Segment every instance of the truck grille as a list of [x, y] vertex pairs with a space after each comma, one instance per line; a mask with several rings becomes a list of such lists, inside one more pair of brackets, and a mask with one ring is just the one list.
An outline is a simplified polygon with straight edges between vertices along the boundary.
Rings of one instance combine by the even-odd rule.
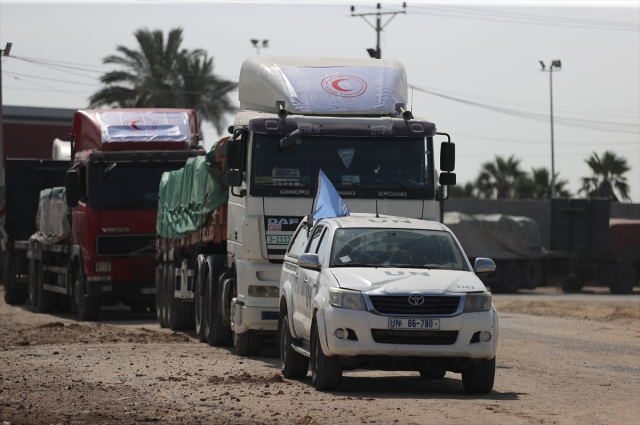
[[451, 345], [455, 343], [458, 335], [458, 331], [426, 331], [398, 330], [371, 329], [373, 339], [376, 343], [391, 344], [414, 345]]
[[145, 235], [136, 235], [98, 236], [96, 244], [97, 255], [104, 256], [153, 256], [155, 253], [155, 234], [147, 234]]
[[376, 311], [382, 314], [389, 315], [449, 315], [454, 313], [458, 308], [461, 297], [457, 296], [424, 296], [424, 302], [419, 305], [414, 305], [409, 303], [409, 295], [404, 295], [400, 296], [368, 296]]

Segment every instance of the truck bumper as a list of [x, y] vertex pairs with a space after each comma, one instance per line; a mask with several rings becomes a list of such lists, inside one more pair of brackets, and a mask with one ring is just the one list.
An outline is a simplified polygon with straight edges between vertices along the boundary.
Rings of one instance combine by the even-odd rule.
[[154, 298], [156, 292], [155, 281], [87, 281], [86, 284], [87, 295], [91, 297], [114, 298], [122, 297], [145, 298]]
[[237, 304], [235, 306], [235, 327], [234, 332], [240, 334], [249, 330], [272, 331], [277, 331], [279, 309], [274, 307], [255, 307]]

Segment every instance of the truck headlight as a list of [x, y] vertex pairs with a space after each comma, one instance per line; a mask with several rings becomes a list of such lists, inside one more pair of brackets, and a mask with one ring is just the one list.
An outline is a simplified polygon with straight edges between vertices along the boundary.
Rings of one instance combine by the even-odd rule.
[[111, 272], [112, 268], [112, 267], [110, 262], [98, 262], [96, 263], [95, 264], [95, 272], [103, 273], [110, 272]]
[[463, 313], [470, 312], [474, 312], [489, 311], [491, 308], [492, 294], [488, 292], [481, 293], [471, 293], [466, 295], [465, 305], [464, 306]]
[[269, 286], [260, 286], [250, 285], [248, 288], [248, 295], [258, 297], [279, 297], [279, 287]]
[[360, 291], [356, 291], [337, 288], [329, 288], [330, 302], [332, 306], [341, 308], [357, 310], [366, 310], [366, 306], [363, 298]]

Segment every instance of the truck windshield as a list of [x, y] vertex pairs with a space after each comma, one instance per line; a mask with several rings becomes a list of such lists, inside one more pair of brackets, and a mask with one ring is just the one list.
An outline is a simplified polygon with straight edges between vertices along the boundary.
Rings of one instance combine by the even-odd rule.
[[89, 170], [90, 189], [89, 198], [91, 207], [96, 210], [146, 210], [157, 209], [157, 201], [160, 181], [163, 172], [176, 170], [182, 167], [185, 163], [170, 163], [118, 163], [110, 169], [111, 163], [91, 163]]
[[370, 198], [379, 196], [379, 190], [391, 191], [395, 197], [399, 191], [412, 199], [433, 199], [433, 185], [432, 152], [430, 140], [425, 138], [389, 137], [373, 138], [349, 137], [304, 136], [290, 150], [278, 152], [279, 141], [282, 136], [254, 134], [251, 180], [251, 195], [266, 196], [274, 192], [278, 197], [280, 192], [272, 190], [285, 188], [300, 189], [315, 189], [317, 182], [317, 173], [319, 166], [339, 192], [349, 191], [353, 196]]
[[467, 269], [462, 253], [449, 233], [440, 231], [409, 229], [351, 229], [337, 229], [332, 251], [331, 267], [388, 267], [441, 269], [462, 271]]

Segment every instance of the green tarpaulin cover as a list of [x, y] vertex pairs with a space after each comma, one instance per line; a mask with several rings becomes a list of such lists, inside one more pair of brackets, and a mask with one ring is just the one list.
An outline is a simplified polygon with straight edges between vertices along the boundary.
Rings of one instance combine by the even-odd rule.
[[228, 188], [224, 182], [224, 174], [220, 171], [218, 163], [214, 162], [216, 143], [206, 157], [200, 156], [189, 159], [184, 168], [174, 171], [164, 173], [160, 182], [159, 193], [157, 223], [157, 234], [164, 238], [180, 239], [189, 235], [204, 225], [210, 213], [222, 205], [228, 202]]

